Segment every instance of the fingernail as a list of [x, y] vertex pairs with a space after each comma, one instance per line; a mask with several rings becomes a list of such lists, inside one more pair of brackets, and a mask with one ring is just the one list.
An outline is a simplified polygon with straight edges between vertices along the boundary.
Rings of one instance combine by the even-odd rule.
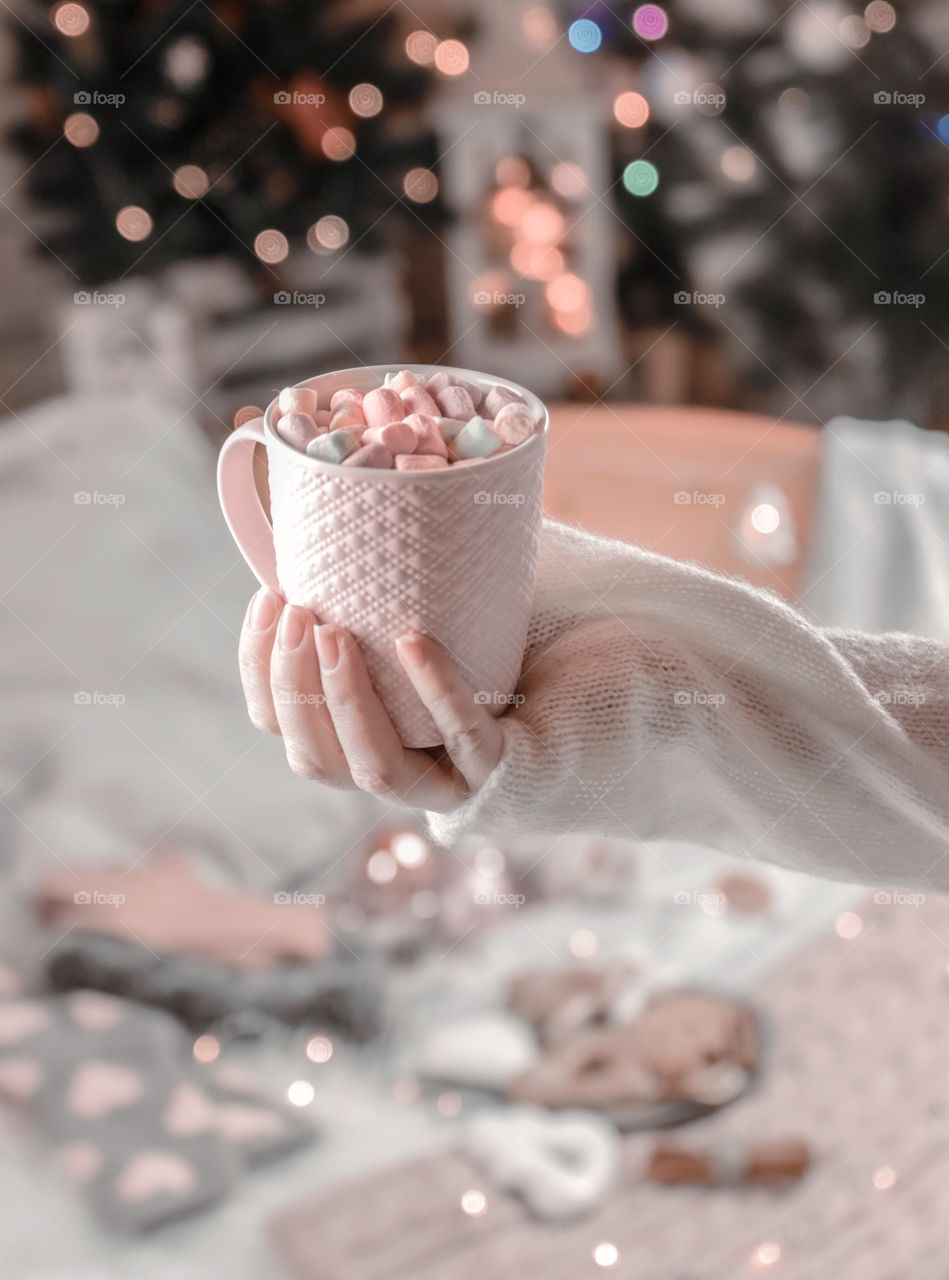
[[282, 651], [290, 652], [296, 649], [303, 639], [306, 629], [306, 614], [304, 610], [293, 607], [284, 610], [278, 630], [278, 644]]
[[420, 669], [424, 667], [427, 661], [424, 642], [420, 636], [414, 633], [409, 633], [397, 639], [396, 644], [398, 654], [405, 664], [415, 669]]
[[322, 671], [332, 671], [336, 666], [339, 660], [339, 641], [336, 629], [331, 626], [318, 626], [316, 630], [316, 643], [320, 666]]
[[249, 620], [252, 628], [259, 631], [267, 630], [275, 622], [280, 602], [277, 595], [265, 588], [261, 588], [253, 598]]

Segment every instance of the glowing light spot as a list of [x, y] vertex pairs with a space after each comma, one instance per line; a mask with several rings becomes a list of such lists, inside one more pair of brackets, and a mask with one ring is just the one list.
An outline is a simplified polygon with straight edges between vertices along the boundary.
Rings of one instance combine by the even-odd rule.
[[288, 1101], [294, 1106], [303, 1107], [310, 1105], [315, 1098], [315, 1089], [310, 1082], [303, 1080], [297, 1080], [290, 1084], [287, 1090]]
[[870, 31], [877, 33], [886, 33], [893, 29], [896, 23], [896, 12], [892, 4], [885, 0], [871, 0], [864, 10], [864, 20]]
[[732, 181], [741, 182], [747, 181], [754, 175], [756, 168], [756, 161], [752, 152], [743, 146], [737, 145], [728, 148], [722, 155], [720, 163], [723, 174]]
[[548, 303], [554, 310], [572, 312], [581, 308], [589, 301], [589, 287], [579, 276], [567, 272], [547, 285], [545, 292]]
[[776, 507], [769, 503], [760, 503], [753, 508], [749, 517], [752, 527], [758, 532], [764, 534], [770, 534], [776, 531], [780, 524], [780, 513]]
[[153, 220], [146, 210], [138, 206], [126, 206], [118, 212], [115, 221], [116, 229], [121, 236], [129, 241], [138, 242], [147, 238], [153, 230]]
[[488, 1203], [487, 1198], [482, 1191], [475, 1189], [469, 1189], [462, 1194], [460, 1202], [463, 1212], [470, 1216], [479, 1216], [486, 1211]]
[[428, 66], [433, 64], [438, 43], [438, 39], [432, 32], [424, 30], [416, 30], [408, 35], [405, 41], [405, 51], [410, 60], [419, 65]]
[[590, 329], [592, 322], [592, 310], [587, 307], [571, 312], [555, 312], [554, 321], [555, 326], [568, 336], [576, 337]]
[[92, 116], [82, 111], [69, 115], [64, 122], [63, 130], [66, 140], [72, 145], [78, 148], [85, 148], [93, 145], [98, 139], [100, 132], [98, 124]]
[[593, 1259], [596, 1265], [603, 1268], [609, 1268], [614, 1266], [618, 1261], [620, 1256], [619, 1251], [613, 1243], [609, 1242], [602, 1242], [593, 1249]]
[[310, 1039], [306, 1047], [306, 1056], [313, 1063], [323, 1065], [332, 1058], [334, 1051], [334, 1043], [328, 1036], [317, 1035]]
[[348, 243], [350, 236], [349, 226], [343, 218], [337, 215], [325, 215], [309, 228], [307, 234], [307, 241], [310, 248], [317, 252], [330, 252], [340, 249]]
[[429, 852], [427, 843], [420, 835], [410, 832], [397, 834], [390, 843], [391, 850], [397, 862], [402, 866], [408, 868], [416, 868], [421, 866], [428, 860]]
[[558, 30], [557, 21], [553, 12], [545, 6], [537, 5], [526, 9], [522, 15], [521, 24], [527, 44], [540, 52], [547, 49], [557, 40]]
[[449, 39], [440, 42], [435, 49], [434, 62], [436, 67], [442, 74], [453, 77], [460, 76], [468, 70], [470, 62], [470, 57], [468, 49], [461, 41], [454, 39]]
[[176, 193], [185, 198], [192, 199], [198, 199], [207, 193], [210, 185], [208, 176], [204, 170], [195, 165], [182, 165], [174, 172], [173, 183]]
[[949, 143], [949, 115], [943, 115], [937, 123], [936, 128], [937, 133], [942, 140]]
[[531, 171], [528, 163], [522, 156], [513, 155], [504, 157], [498, 161], [495, 171], [496, 182], [501, 186], [511, 186], [525, 188], [530, 184]]
[[412, 895], [410, 902], [410, 910], [417, 919], [424, 920], [434, 919], [439, 913], [441, 906], [439, 895], [432, 890], [420, 890]]
[[499, 849], [492, 847], [486, 847], [479, 850], [475, 857], [475, 866], [480, 875], [487, 878], [497, 878], [503, 874], [507, 865], [505, 856]]
[[490, 208], [493, 217], [504, 226], [513, 227], [520, 223], [526, 212], [535, 201], [534, 195], [519, 188], [510, 187], [501, 189], [494, 194], [491, 200]]
[[431, 170], [424, 168], [414, 168], [406, 173], [403, 183], [403, 189], [406, 197], [417, 203], [428, 203], [435, 199], [438, 193], [439, 185], [437, 177]]
[[842, 19], [838, 29], [840, 38], [850, 49], [856, 49], [864, 47], [868, 44], [871, 37], [871, 32], [861, 16], [851, 15]]
[[560, 162], [552, 168], [550, 180], [552, 187], [557, 193], [565, 198], [574, 199], [584, 194], [588, 188], [586, 174], [579, 165], [568, 162]]
[[780, 107], [785, 110], [799, 112], [807, 109], [810, 103], [810, 95], [804, 90], [798, 87], [789, 87], [780, 93], [778, 101]]
[[535, 202], [525, 213], [521, 220], [520, 231], [525, 240], [535, 245], [548, 245], [554, 243], [563, 235], [565, 228], [565, 219], [556, 206], [543, 202]]
[[885, 1191], [892, 1189], [898, 1179], [895, 1170], [889, 1166], [881, 1166], [875, 1170], [872, 1176], [872, 1183], [876, 1190]]
[[767, 1241], [759, 1245], [752, 1254], [752, 1264], [761, 1267], [771, 1267], [781, 1260], [782, 1253], [781, 1247], [777, 1242]]
[[81, 36], [88, 30], [90, 23], [90, 16], [87, 10], [79, 3], [62, 3], [54, 9], [52, 17], [53, 24], [58, 32], [66, 37], [73, 38]]
[[602, 33], [600, 27], [593, 20], [584, 18], [574, 21], [569, 27], [567, 32], [569, 43], [578, 52], [586, 54], [593, 53], [602, 45]]
[[193, 1045], [193, 1056], [199, 1062], [207, 1064], [216, 1061], [220, 1054], [221, 1048], [219, 1041], [212, 1035], [202, 1035], [197, 1038]]
[[599, 951], [599, 941], [597, 937], [590, 929], [580, 929], [572, 932], [568, 939], [568, 947], [570, 951], [576, 958], [585, 959], [593, 957]]
[[539, 248], [524, 241], [518, 241], [511, 250], [510, 259], [512, 267], [524, 277], [542, 282], [549, 282], [564, 272], [564, 256], [558, 249], [550, 247]]
[[667, 33], [669, 22], [667, 14], [659, 5], [651, 4], [644, 4], [635, 10], [632, 20], [632, 27], [635, 33], [643, 39], [649, 41], [654, 41], [663, 37]]
[[321, 148], [325, 156], [330, 160], [336, 162], [342, 162], [348, 160], [355, 154], [356, 146], [356, 137], [347, 127], [335, 126], [326, 130], [321, 141]]
[[245, 405], [237, 410], [233, 417], [233, 423], [235, 428], [239, 428], [256, 419], [263, 417], [264, 410], [258, 406], [254, 405]]
[[625, 188], [630, 194], [639, 197], [649, 196], [656, 190], [659, 184], [659, 172], [653, 164], [645, 160], [636, 160], [627, 165], [624, 171], [622, 180]]
[[632, 91], [625, 91], [616, 97], [613, 104], [613, 114], [617, 121], [626, 128], [637, 128], [643, 126], [649, 118], [649, 106], [647, 100], [639, 93]]
[[863, 920], [856, 912], [845, 912], [838, 916], [835, 925], [835, 931], [842, 940], [851, 941], [859, 937], [863, 931]]
[[261, 261], [268, 264], [274, 264], [285, 260], [289, 252], [289, 243], [286, 236], [277, 229], [265, 229], [255, 237], [254, 246], [254, 252]]
[[449, 1118], [453, 1118], [459, 1115], [463, 1108], [463, 1102], [460, 1094], [453, 1091], [448, 1091], [441, 1094], [436, 1101], [436, 1108], [443, 1117]]
[[386, 850], [377, 850], [369, 858], [366, 867], [367, 878], [375, 885], [385, 885], [391, 883], [395, 878], [398, 872], [398, 865], [392, 855]]
[[383, 94], [378, 87], [369, 83], [360, 83], [352, 88], [348, 96], [349, 105], [355, 115], [365, 118], [370, 118], [380, 114], [384, 104]]

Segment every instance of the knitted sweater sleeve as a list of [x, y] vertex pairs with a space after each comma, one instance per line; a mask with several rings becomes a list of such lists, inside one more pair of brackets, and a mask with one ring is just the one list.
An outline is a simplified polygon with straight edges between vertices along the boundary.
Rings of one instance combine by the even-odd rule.
[[693, 840], [736, 855], [849, 881], [903, 883], [949, 889], [949, 648], [937, 642], [903, 634], [877, 635], [821, 630], [773, 594], [686, 564], [563, 526], [544, 525], [537, 592], [516, 708], [504, 717], [505, 748], [501, 762], [481, 790], [450, 815], [428, 815], [433, 836], [445, 844], [472, 830], [487, 835], [584, 832], [637, 840]]

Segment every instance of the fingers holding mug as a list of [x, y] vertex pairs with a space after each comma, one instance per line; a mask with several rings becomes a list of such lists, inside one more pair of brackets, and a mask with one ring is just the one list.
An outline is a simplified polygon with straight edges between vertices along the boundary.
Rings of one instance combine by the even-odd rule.
[[270, 677], [270, 666], [277, 628], [284, 604], [282, 597], [263, 586], [252, 598], [246, 612], [239, 641], [239, 669], [249, 717], [255, 727], [264, 732], [279, 734], [280, 730], [272, 697]]

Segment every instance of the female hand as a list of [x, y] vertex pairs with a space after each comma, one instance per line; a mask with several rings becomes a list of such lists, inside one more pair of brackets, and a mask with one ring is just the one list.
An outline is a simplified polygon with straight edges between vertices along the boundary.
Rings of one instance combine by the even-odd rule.
[[289, 766], [299, 776], [343, 788], [357, 788], [384, 799], [437, 812], [450, 812], [481, 786], [502, 757], [502, 729], [458, 673], [443, 649], [432, 639], [411, 633], [395, 642], [399, 660], [444, 740], [445, 747], [433, 752], [405, 748], [370, 681], [358, 644], [349, 633], [336, 626], [319, 624], [310, 610], [287, 605], [280, 596], [263, 588], [251, 599], [242, 629], [239, 647], [241, 677], [251, 722], [262, 731], [283, 735]]

